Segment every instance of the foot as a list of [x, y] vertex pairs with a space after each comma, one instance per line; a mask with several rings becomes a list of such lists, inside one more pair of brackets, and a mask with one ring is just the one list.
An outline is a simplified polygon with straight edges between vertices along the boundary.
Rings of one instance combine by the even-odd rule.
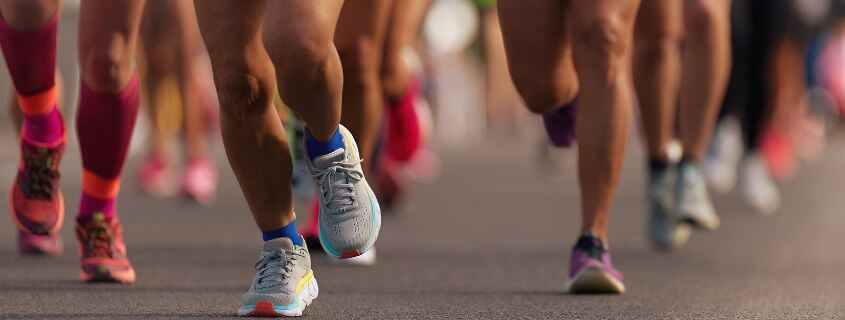
[[731, 191], [736, 184], [738, 164], [742, 156], [742, 151], [741, 130], [737, 121], [731, 117], [724, 120], [720, 121], [716, 129], [704, 160], [704, 173], [708, 186], [718, 193], [725, 193]]
[[347, 259], [340, 259], [329, 256], [329, 262], [336, 265], [347, 266], [363, 266], [363, 267], [375, 265], [377, 259], [376, 250], [373, 246], [372, 248], [359, 256]]
[[114, 282], [128, 284], [134, 283], [136, 278], [135, 273], [126, 255], [126, 249], [122, 235], [122, 227], [117, 218], [107, 218], [101, 213], [95, 213], [89, 218], [77, 218], [76, 231], [80, 246], [82, 270], [80, 278], [83, 282]]
[[719, 217], [716, 213], [712, 204], [700, 166], [693, 162], [687, 161], [681, 163], [678, 167], [678, 175], [676, 185], [676, 216], [679, 221], [687, 223], [697, 228], [711, 231], [717, 229], [720, 223]]
[[259, 259], [255, 264], [256, 272], [256, 277], [248, 292], [242, 296], [243, 305], [238, 311], [238, 316], [266, 317], [301, 316], [304, 310], [318, 295], [318, 286], [311, 267], [310, 257], [307, 247], [295, 246], [288, 238], [278, 238], [267, 241], [263, 244]]
[[658, 249], [669, 250], [676, 249], [684, 246], [687, 242], [692, 232], [691, 227], [687, 224], [678, 222], [673, 211], [674, 209], [672, 205], [674, 193], [673, 176], [668, 168], [664, 169], [651, 170], [647, 194], [648, 198], [650, 214], [649, 215], [649, 235], [652, 242]]
[[217, 187], [218, 179], [216, 168], [212, 162], [208, 159], [201, 158], [192, 160], [187, 164], [183, 177], [183, 187], [185, 194], [198, 203], [204, 205], [209, 205], [214, 199]]
[[171, 169], [164, 157], [150, 153], [143, 161], [138, 168], [137, 175], [137, 182], [144, 193], [155, 198], [165, 198], [175, 196], [178, 192], [178, 187], [177, 182]]
[[742, 167], [740, 171], [740, 183], [741, 193], [747, 204], [762, 214], [772, 214], [777, 211], [780, 206], [781, 198], [777, 185], [769, 171], [764, 160], [756, 152], [752, 152], [743, 160]]
[[415, 105], [415, 100], [419, 94], [420, 89], [416, 81], [412, 81], [404, 95], [397, 101], [388, 102], [386, 128], [387, 133], [385, 143], [386, 151], [392, 160], [402, 163], [409, 161], [421, 146], [423, 137], [420, 116], [417, 112]]
[[572, 294], [599, 293], [618, 294], [624, 293], [625, 289], [623, 282], [623, 275], [612, 266], [609, 252], [604, 245], [601, 240], [591, 235], [583, 235], [577, 242], [572, 252], [569, 278], [566, 284], [566, 291]]
[[309, 170], [317, 186], [319, 202], [319, 229], [320, 239], [323, 247], [328, 254], [341, 258], [350, 258], [363, 254], [373, 245], [378, 235], [381, 224], [381, 214], [379, 205], [375, 196], [365, 179], [360, 165], [361, 161], [356, 143], [350, 132], [341, 125], [339, 129], [343, 139], [344, 147], [322, 156], [317, 157], [313, 161], [306, 159]]
[[549, 139], [555, 147], [568, 147], [575, 143], [576, 139], [576, 125], [577, 103], [577, 97], [575, 100], [552, 113], [543, 116], [543, 122]]
[[40, 235], [30, 234], [22, 232], [19, 232], [18, 237], [18, 252], [23, 255], [60, 255], [63, 249], [63, 244], [60, 235], [56, 234]]
[[[48, 254], [59, 254], [61, 250], [57, 234], [62, 225], [64, 214], [64, 204], [62, 194], [59, 187], [60, 177], [58, 170], [60, 160], [65, 148], [65, 137], [56, 142], [51, 144], [34, 143], [21, 138], [21, 165], [10, 191], [10, 207], [13, 220], [17, 226], [20, 233], [19, 240], [19, 251], [23, 253]], [[28, 235], [37, 235], [43, 237], [32, 237]], [[51, 242], [57, 245], [50, 245]]]

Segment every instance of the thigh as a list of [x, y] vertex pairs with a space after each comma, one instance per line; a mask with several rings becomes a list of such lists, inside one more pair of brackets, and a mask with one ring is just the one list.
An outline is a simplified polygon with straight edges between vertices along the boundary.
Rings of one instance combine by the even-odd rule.
[[683, 18], [682, 20], [683, 5], [682, 1], [676, 0], [643, 0], [640, 6], [637, 16], [635, 26], [635, 37], [636, 41], [653, 39], [658, 41], [666, 39], [677, 40], [681, 35], [683, 28]]
[[355, 0], [346, 2], [343, 6], [337, 24], [334, 40], [335, 44], [341, 52], [347, 49], [352, 49], [362, 46], [366, 46], [370, 48], [381, 48], [384, 40], [391, 6], [394, 0]]
[[265, 43], [271, 53], [280, 53], [288, 49], [306, 49], [309, 54], [314, 52], [327, 50], [331, 47], [339, 15], [344, 2], [343, 0], [276, 0], [268, 3], [268, 8], [265, 15], [264, 20], [266, 30], [264, 35]]
[[261, 36], [262, 26], [262, 21], [266, 6], [266, 1], [262, 0], [232, 1], [226, 0], [221, 1], [195, 0], [195, 7], [197, 19], [201, 34], [215, 69], [220, 68], [226, 68], [230, 63], [241, 64], [249, 61], [251, 56], [265, 54]]
[[[569, 6], [568, 1], [554, 0], [501, 0], [498, 10], [508, 63], [513, 78], [518, 82], [522, 79], [536, 79], [542, 82], [554, 82], [560, 73], [570, 71], [565, 69], [571, 69], [571, 49], [569, 37], [567, 16], [566, 12]], [[573, 0], [577, 2], [583, 0]]]

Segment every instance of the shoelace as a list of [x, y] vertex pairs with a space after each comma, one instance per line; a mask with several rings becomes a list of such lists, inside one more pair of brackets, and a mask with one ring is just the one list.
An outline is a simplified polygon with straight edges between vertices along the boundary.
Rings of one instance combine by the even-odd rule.
[[361, 181], [364, 177], [362, 172], [355, 167], [363, 160], [345, 162], [337, 161], [327, 168], [323, 169], [311, 169], [311, 175], [317, 180], [320, 192], [323, 195], [322, 200], [328, 209], [328, 213], [336, 216], [340, 216], [357, 208], [358, 204], [356, 196], [354, 192], [354, 183]]
[[[57, 162], [56, 156], [49, 151], [51, 150], [44, 148], [36, 148], [36, 154], [29, 152], [24, 153], [23, 161], [28, 174], [28, 182], [26, 187], [23, 191], [27, 197], [48, 200], [52, 199], [54, 190], [52, 181], [60, 177], [59, 172], [55, 169]], [[36, 156], [41, 155], [42, 157]]]
[[699, 175], [696, 175], [689, 172], [684, 172], [681, 186], [683, 189], [681, 195], [686, 198], [690, 200], [694, 200], [699, 193], [706, 192], [706, 190], [704, 186], [704, 182]]
[[270, 253], [263, 254], [261, 258], [254, 264], [257, 271], [256, 280], [256, 289], [273, 289], [280, 286], [284, 287], [288, 285], [293, 269], [294, 262], [304, 255], [297, 251], [286, 251], [281, 249], [277, 249]]
[[89, 225], [84, 228], [87, 236], [87, 245], [93, 256], [100, 257], [113, 257], [112, 249], [112, 232], [109, 224], [104, 221], [91, 221]]

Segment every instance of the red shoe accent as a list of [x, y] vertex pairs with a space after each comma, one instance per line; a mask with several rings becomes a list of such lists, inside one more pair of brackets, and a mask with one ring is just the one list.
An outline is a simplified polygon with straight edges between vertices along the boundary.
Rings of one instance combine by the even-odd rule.
[[352, 250], [343, 252], [340, 257], [340, 259], [346, 259], [356, 257], [360, 255], [362, 255], [361, 254], [360, 250], [356, 249]]
[[283, 315], [276, 313], [274, 307], [272, 303], [268, 301], [259, 301], [255, 306], [253, 311], [246, 315], [250, 317], [279, 317]]
[[420, 88], [416, 81], [412, 81], [406, 92], [398, 101], [392, 102], [388, 102], [387, 113], [385, 146], [387, 154], [394, 160], [400, 162], [406, 162], [411, 159], [422, 143], [422, 134], [420, 120], [415, 107], [415, 100], [419, 94]]

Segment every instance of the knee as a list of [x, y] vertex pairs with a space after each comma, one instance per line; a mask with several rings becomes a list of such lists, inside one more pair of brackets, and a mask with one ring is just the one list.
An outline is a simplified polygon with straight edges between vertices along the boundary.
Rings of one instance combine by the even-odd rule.
[[634, 59], [639, 64], [651, 65], [664, 60], [668, 56], [679, 52], [681, 43], [682, 35], [680, 30], [673, 30], [661, 27], [645, 27], [637, 31], [634, 42]]
[[576, 65], [580, 72], [591, 73], [595, 75], [607, 82], [623, 73], [626, 67], [626, 55], [630, 40], [628, 31], [622, 23], [621, 18], [613, 16], [591, 16], [587, 15], [576, 19], [573, 28], [574, 41], [573, 46]]
[[326, 32], [305, 31], [303, 32], [290, 32], [280, 36], [272, 46], [268, 47], [268, 51], [276, 64], [276, 69], [281, 79], [295, 79], [305, 77], [317, 77], [324, 72], [329, 57], [334, 53], [334, 46], [331, 38], [323, 35]]
[[698, 34], [710, 32], [714, 29], [714, 25], [720, 20], [719, 1], [707, 0], [692, 0], [685, 3], [683, 12], [685, 29], [687, 33]]
[[373, 80], [378, 80], [379, 74], [379, 66], [376, 60], [376, 47], [374, 41], [365, 38], [355, 41], [349, 45], [344, 45], [337, 48], [339, 56], [341, 60], [344, 72], [344, 81], [346, 85], [360, 86], [365, 85]]
[[577, 93], [577, 83], [569, 83], [556, 78], [554, 74], [543, 75], [536, 73], [530, 75], [516, 72], [511, 74], [516, 88], [529, 110], [534, 113], [541, 114], [547, 114], [556, 110], [561, 106], [571, 101]]
[[245, 125], [253, 121], [258, 121], [268, 108], [272, 108], [272, 101], [274, 93], [274, 83], [272, 73], [268, 75], [252, 71], [243, 64], [228, 64], [224, 66], [216, 65], [214, 76], [221, 108], [221, 115], [238, 124]]
[[114, 92], [121, 90], [123, 85], [128, 81], [132, 74], [131, 52], [123, 46], [119, 46], [93, 48], [82, 54], [82, 71], [85, 84], [95, 91]]

